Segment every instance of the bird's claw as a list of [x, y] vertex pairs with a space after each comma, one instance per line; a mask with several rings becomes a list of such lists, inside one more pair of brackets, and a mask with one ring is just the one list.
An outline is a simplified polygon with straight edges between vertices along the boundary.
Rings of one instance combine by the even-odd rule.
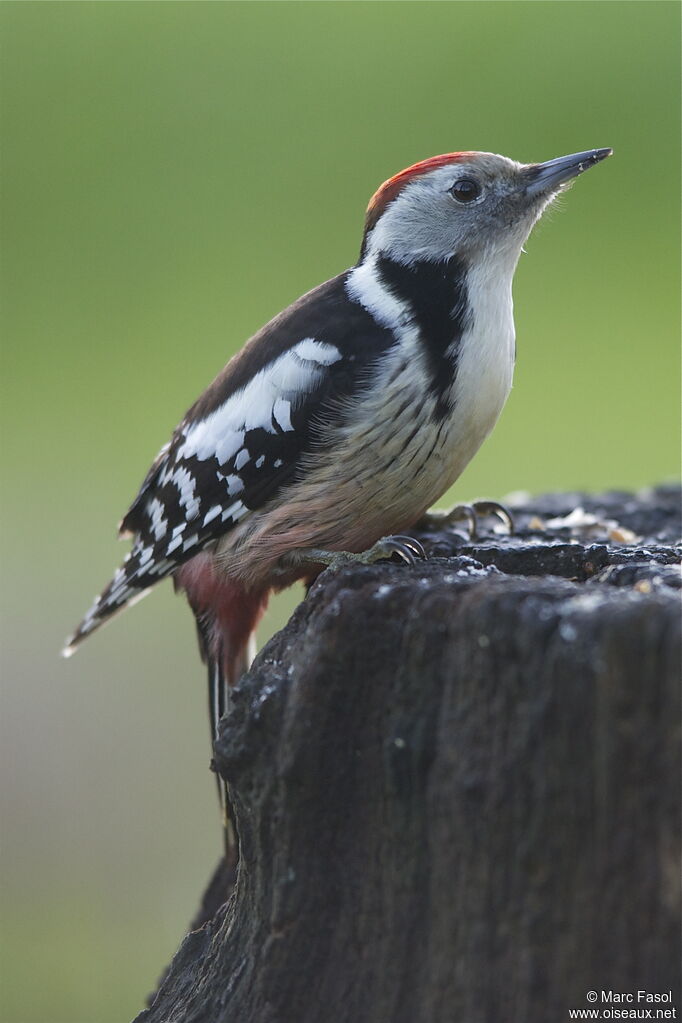
[[478, 536], [478, 520], [483, 517], [494, 516], [505, 526], [508, 534], [513, 534], [515, 530], [513, 517], [505, 506], [495, 501], [477, 501], [470, 504], [461, 504], [444, 513], [432, 512], [424, 515], [418, 524], [419, 528], [430, 529], [441, 529], [461, 521], [466, 521], [470, 540], [475, 540]]
[[409, 565], [414, 565], [418, 560], [426, 560], [426, 553], [421, 543], [415, 539], [404, 535], [390, 535], [379, 540], [368, 550], [356, 556], [361, 563], [370, 564], [382, 560], [391, 559], [395, 554]]
[[409, 565], [414, 565], [419, 560], [425, 560], [427, 556], [422, 544], [414, 538], [401, 535], [390, 535], [379, 539], [370, 549], [357, 553], [342, 551], [331, 551], [314, 548], [304, 548], [291, 551], [286, 555], [285, 568], [293, 567], [300, 568], [307, 565], [321, 565], [336, 570], [348, 564], [371, 564], [397, 556]]
[[389, 535], [378, 540], [373, 546], [366, 550], [358, 553], [344, 552], [334, 552], [326, 562], [327, 566], [335, 569], [347, 564], [361, 564], [368, 565], [385, 560], [389, 560], [396, 556], [409, 565], [414, 565], [418, 560], [426, 560], [426, 553], [420, 542], [411, 537], [400, 535]]

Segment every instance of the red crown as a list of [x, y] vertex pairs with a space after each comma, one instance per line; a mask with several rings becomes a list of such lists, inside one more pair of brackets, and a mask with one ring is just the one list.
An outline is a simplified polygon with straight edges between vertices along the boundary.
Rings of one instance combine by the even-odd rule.
[[374, 225], [385, 208], [399, 193], [408, 182], [427, 173], [432, 170], [461, 160], [472, 155], [472, 152], [456, 152], [436, 156], [420, 161], [403, 170], [390, 178], [379, 187], [370, 200], [367, 210], [366, 225], [366, 230], [370, 230]]

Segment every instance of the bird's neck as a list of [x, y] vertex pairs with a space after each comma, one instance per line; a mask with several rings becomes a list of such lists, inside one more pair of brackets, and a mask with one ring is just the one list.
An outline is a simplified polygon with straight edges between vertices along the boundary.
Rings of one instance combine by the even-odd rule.
[[500, 265], [486, 259], [472, 263], [462, 256], [454, 255], [443, 261], [416, 260], [405, 264], [386, 254], [372, 253], [349, 272], [346, 286], [349, 297], [363, 305], [382, 326], [393, 330], [398, 340], [416, 342], [414, 349], [423, 361], [431, 382], [430, 389], [436, 397], [436, 416], [444, 418], [451, 412], [455, 398], [458, 367], [465, 349], [476, 348], [479, 336], [485, 339], [482, 363], [495, 358], [495, 349], [503, 361], [513, 360], [513, 328], [511, 294], [511, 282], [515, 261]]
[[381, 252], [373, 252], [349, 272], [347, 286], [349, 297], [363, 305], [383, 326], [396, 330], [410, 326], [417, 326], [423, 335], [439, 339], [446, 347], [450, 344], [453, 334], [461, 330], [467, 315], [467, 263], [455, 255], [444, 261], [415, 260], [407, 264]]
[[363, 305], [382, 326], [393, 330], [398, 340], [416, 342], [415, 348], [430, 377], [430, 389], [436, 397], [438, 418], [448, 415], [459, 346], [464, 335], [472, 327], [472, 311], [468, 296], [468, 269], [465, 261], [455, 256], [441, 262], [418, 260], [405, 264], [383, 253], [374, 253], [350, 272], [347, 287], [349, 297]]

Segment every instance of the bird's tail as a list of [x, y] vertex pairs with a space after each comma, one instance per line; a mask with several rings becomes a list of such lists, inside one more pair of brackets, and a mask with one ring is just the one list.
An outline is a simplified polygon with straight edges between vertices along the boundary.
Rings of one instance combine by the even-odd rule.
[[132, 605], [144, 597], [154, 585], [167, 575], [173, 566], [168, 559], [159, 560], [151, 557], [152, 547], [146, 547], [141, 539], [137, 537], [131, 549], [107, 586], [95, 599], [93, 604], [77, 628], [67, 640], [62, 652], [65, 657], [69, 657], [84, 639], [119, 612]]
[[[255, 632], [248, 637], [243, 649], [234, 652], [228, 672], [224, 655], [215, 655], [211, 648], [211, 627], [207, 628], [205, 616], [197, 616], [197, 630], [202, 658], [207, 665], [209, 715], [212, 745], [217, 741], [219, 722], [230, 707], [230, 689], [249, 668], [255, 648]], [[223, 823], [225, 854], [228, 867], [235, 869], [238, 857], [238, 842], [236, 826], [229, 797], [228, 786], [220, 774], [216, 773], [216, 779]]]
[[[217, 740], [220, 720], [229, 709], [231, 689], [248, 668], [253, 655], [256, 626], [267, 606], [268, 592], [249, 592], [242, 584], [229, 579], [217, 570], [212, 556], [208, 553], [198, 555], [180, 569], [175, 576], [175, 587], [185, 591], [196, 620], [200, 652], [208, 670], [208, 697], [212, 744]], [[218, 791], [223, 815], [225, 839], [225, 856], [230, 866], [236, 866], [238, 855], [238, 838], [227, 783], [217, 774]]]

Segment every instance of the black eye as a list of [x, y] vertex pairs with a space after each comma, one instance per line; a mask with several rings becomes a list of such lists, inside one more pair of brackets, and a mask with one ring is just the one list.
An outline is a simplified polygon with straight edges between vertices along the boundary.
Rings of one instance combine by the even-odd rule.
[[455, 199], [460, 202], [465, 203], [471, 202], [478, 198], [481, 194], [482, 189], [479, 183], [472, 179], [463, 178], [457, 181], [450, 190]]

